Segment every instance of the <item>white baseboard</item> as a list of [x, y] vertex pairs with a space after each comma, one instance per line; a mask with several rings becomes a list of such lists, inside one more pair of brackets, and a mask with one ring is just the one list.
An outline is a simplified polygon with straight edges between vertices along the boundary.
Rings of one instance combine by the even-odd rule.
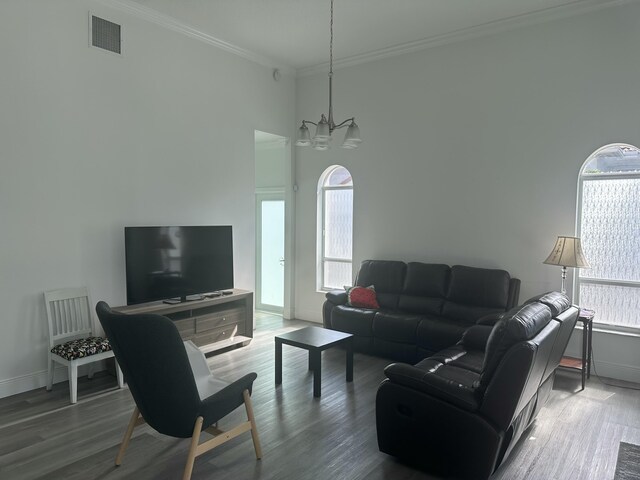
[[[0, 398], [6, 397], [32, 390], [45, 387], [47, 382], [47, 370], [43, 370], [34, 373], [6, 379], [0, 381]], [[68, 382], [68, 369], [63, 366], [56, 366], [54, 373], [54, 384], [64, 382]], [[93, 362], [94, 373], [105, 370], [106, 368], [105, 362]], [[78, 377], [87, 375], [88, 369], [87, 365], [79, 367]]]
[[592, 376], [597, 373], [598, 376], [627, 381], [640, 384], [640, 367], [633, 365], [618, 364], [596, 360], [592, 365], [591, 372]]
[[296, 308], [296, 319], [318, 323], [322, 323], [322, 313], [315, 310], [310, 310], [312, 309], [307, 310], [299, 308]]

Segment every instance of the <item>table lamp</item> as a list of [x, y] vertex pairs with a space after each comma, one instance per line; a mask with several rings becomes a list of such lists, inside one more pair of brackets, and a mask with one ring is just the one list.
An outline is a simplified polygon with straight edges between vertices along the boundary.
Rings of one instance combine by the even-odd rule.
[[584, 255], [579, 237], [559, 236], [558, 237], [552, 251], [548, 257], [543, 263], [553, 265], [562, 266], [562, 283], [561, 290], [563, 294], [566, 294], [565, 284], [567, 267], [582, 268], [588, 268], [590, 267]]

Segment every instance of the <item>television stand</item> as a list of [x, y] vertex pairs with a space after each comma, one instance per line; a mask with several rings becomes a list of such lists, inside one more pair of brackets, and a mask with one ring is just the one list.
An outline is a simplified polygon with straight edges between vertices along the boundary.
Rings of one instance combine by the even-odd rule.
[[162, 315], [173, 320], [183, 340], [191, 340], [206, 354], [213, 354], [227, 348], [245, 346], [251, 342], [253, 335], [253, 292], [233, 288], [232, 294], [173, 304], [167, 304], [162, 301], [126, 306], [113, 307], [113, 310], [121, 313], [132, 314], [148, 313]]
[[193, 295], [181, 297], [176, 297], [163, 300], [162, 299], [162, 303], [171, 305], [175, 305], [181, 303], [197, 301], [202, 300], [209, 295], [196, 294], [198, 295]]

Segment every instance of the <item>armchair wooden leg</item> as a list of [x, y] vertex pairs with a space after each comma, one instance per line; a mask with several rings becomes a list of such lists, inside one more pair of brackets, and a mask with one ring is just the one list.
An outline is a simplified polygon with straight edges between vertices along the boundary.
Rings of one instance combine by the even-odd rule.
[[191, 439], [191, 443], [183, 475], [183, 480], [190, 480], [192, 473], [193, 467], [198, 448], [199, 440], [202, 429], [203, 421], [203, 417], [199, 416], [196, 420], [194, 427], [193, 434]]
[[115, 465], [120, 466], [125, 452], [128, 446], [130, 440], [132, 436], [133, 431], [137, 425], [145, 422], [140, 416], [139, 410], [137, 406], [134, 409], [121, 444], [120, 448], [115, 460]]
[[116, 360], [115, 364], [116, 374], [118, 386], [119, 388], [123, 388], [124, 386], [124, 382], [123, 373], [118, 364]]
[[251, 425], [251, 433], [253, 441], [256, 456], [257, 460], [262, 458], [262, 453], [261, 446], [258, 434], [257, 427], [253, 411], [251, 399], [248, 390], [243, 390], [243, 396], [248, 419]]

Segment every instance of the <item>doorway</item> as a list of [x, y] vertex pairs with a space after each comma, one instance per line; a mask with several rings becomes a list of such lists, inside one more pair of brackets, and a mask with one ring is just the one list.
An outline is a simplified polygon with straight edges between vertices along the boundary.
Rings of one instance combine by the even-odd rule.
[[256, 208], [258, 224], [257, 235], [259, 244], [256, 257], [256, 309], [274, 312], [282, 314], [284, 306], [284, 277], [285, 255], [285, 205], [284, 192], [280, 193], [256, 193], [257, 203]]
[[291, 269], [287, 259], [292, 248], [291, 240], [291, 185], [292, 181], [290, 145], [288, 138], [255, 130], [256, 240], [255, 288], [255, 309], [282, 315], [289, 319], [291, 315], [290, 303], [291, 295], [288, 290], [291, 283]]

